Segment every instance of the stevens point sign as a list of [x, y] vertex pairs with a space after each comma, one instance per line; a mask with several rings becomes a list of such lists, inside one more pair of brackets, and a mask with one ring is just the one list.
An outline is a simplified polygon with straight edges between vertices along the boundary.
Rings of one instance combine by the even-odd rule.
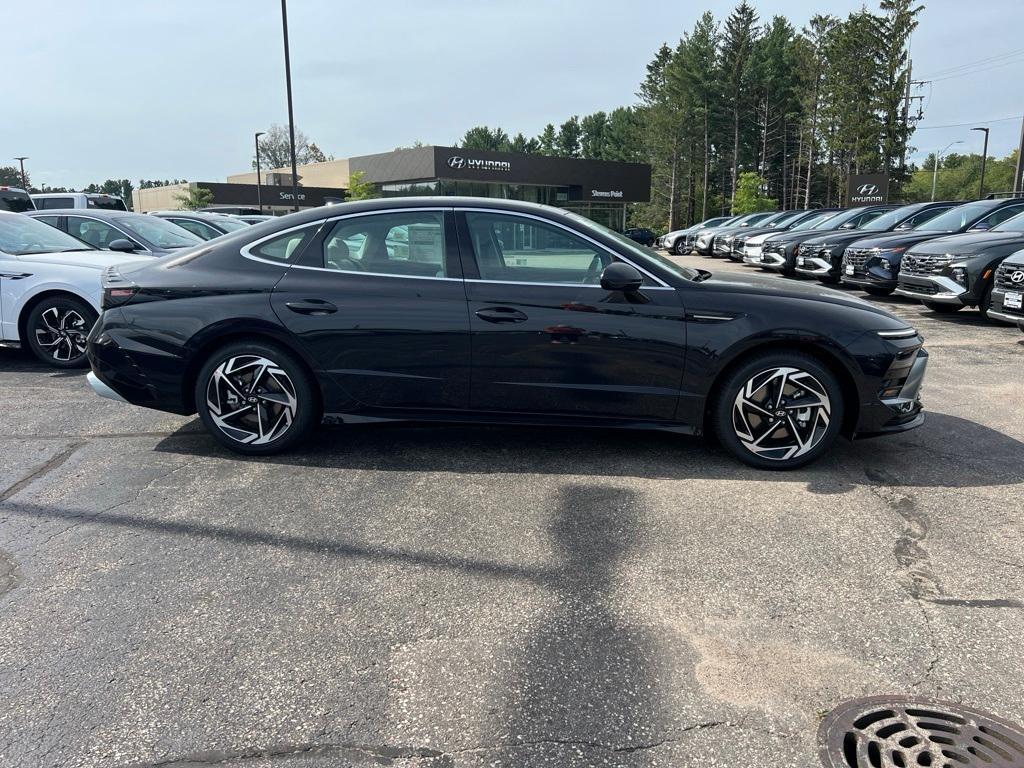
[[849, 177], [847, 198], [849, 206], [853, 206], [883, 203], [887, 202], [888, 194], [888, 175], [884, 173], [866, 174], [853, 175]]

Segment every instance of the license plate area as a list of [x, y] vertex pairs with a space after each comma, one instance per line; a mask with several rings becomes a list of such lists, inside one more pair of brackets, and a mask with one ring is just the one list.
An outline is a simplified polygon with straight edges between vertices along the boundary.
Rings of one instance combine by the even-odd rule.
[[847, 264], [844, 268], [844, 273], [851, 276], [855, 274], [854, 266], [851, 264]]
[[1022, 307], [1022, 293], [1018, 292], [1008, 292], [1004, 295], [1003, 306], [1008, 309], [1015, 309], [1020, 310]]

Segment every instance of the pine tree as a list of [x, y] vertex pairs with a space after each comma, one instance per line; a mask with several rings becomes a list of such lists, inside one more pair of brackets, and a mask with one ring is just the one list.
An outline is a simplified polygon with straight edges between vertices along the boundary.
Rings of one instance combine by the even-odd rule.
[[537, 138], [538, 145], [540, 154], [547, 155], [553, 155], [557, 154], [557, 139], [554, 124], [548, 123], [544, 128], [542, 132]]
[[758, 18], [755, 9], [743, 0], [725, 21], [720, 57], [721, 78], [725, 97], [728, 101], [731, 116], [733, 140], [732, 149], [731, 190], [734, 197], [741, 160], [741, 152], [745, 142], [741, 142], [741, 121], [746, 111], [751, 94], [750, 83], [750, 66], [757, 35], [756, 25]]

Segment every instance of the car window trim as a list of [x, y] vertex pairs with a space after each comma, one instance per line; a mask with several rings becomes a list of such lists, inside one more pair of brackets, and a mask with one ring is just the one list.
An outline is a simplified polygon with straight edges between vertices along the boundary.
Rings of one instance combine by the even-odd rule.
[[425, 276], [333, 269], [272, 260], [257, 256], [251, 253], [252, 249], [267, 241], [297, 230], [316, 227], [318, 232], [329, 224], [345, 219], [374, 215], [405, 212], [439, 212], [443, 214], [454, 211], [453, 207], [432, 207], [392, 208], [339, 215], [323, 219], [318, 222], [308, 222], [272, 233], [242, 247], [239, 252], [244, 258], [288, 269], [298, 269], [318, 271], [334, 274], [360, 275], [409, 279], [463, 282], [463, 277], [447, 277]]
[[[500, 209], [469, 207], [458, 207], [457, 212], [470, 212], [491, 213], [508, 216], [515, 216], [532, 219], [560, 228], [594, 245], [609, 254], [614, 258], [630, 265], [646, 276], [657, 282], [657, 285], [645, 287], [641, 290], [677, 290], [667, 284], [658, 277], [602, 243], [568, 226], [544, 217], [517, 211], [507, 211]], [[480, 278], [466, 278], [466, 282], [517, 285], [567, 286], [586, 287], [602, 289], [600, 285], [590, 285], [577, 283], [557, 282], [535, 282], [488, 280]], [[476, 258], [475, 251], [471, 255], [475, 264]]]
[[[111, 222], [92, 216], [78, 213], [76, 208], [76, 212], [71, 214], [63, 214], [65, 219], [65, 231], [69, 225], [68, 219], [72, 217], [84, 218], [101, 223], [113, 229], [121, 234], [126, 239], [134, 243], [147, 253], [153, 253], [152, 249], [141, 243], [137, 237], [127, 234], [122, 229]], [[89, 209], [79, 209], [84, 211]], [[99, 249], [102, 250], [110, 250], [108, 249]], [[70, 235], [72, 233], [66, 232]]]

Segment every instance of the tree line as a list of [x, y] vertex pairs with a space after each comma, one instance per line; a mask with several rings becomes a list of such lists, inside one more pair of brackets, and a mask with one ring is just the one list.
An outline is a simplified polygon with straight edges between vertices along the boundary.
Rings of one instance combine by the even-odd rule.
[[744, 0], [723, 20], [706, 11], [675, 45], [663, 44], [648, 65], [634, 104], [549, 124], [534, 138], [483, 125], [469, 129], [460, 142], [461, 147], [649, 163], [652, 167], [651, 203], [634, 207], [633, 219], [660, 228], [674, 228], [733, 210], [738, 192], [749, 200], [750, 178], [754, 179], [759, 197], [785, 209], [844, 204], [850, 174], [889, 172], [891, 197], [899, 199], [912, 174], [906, 160], [913, 122], [905, 111], [908, 88], [908, 42], [924, 7], [913, 0], [881, 0], [875, 13], [865, 7], [843, 18], [817, 13], [800, 29], [782, 15], [762, 23], [754, 7]]

